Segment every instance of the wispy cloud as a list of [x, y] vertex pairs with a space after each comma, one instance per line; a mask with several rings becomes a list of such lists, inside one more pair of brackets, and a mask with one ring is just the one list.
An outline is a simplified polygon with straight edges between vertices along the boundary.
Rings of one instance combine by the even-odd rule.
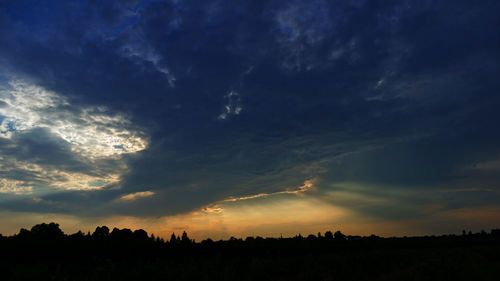
[[275, 17], [275, 22], [278, 28], [279, 34], [277, 40], [281, 46], [283, 58], [282, 65], [285, 69], [297, 71], [310, 70], [317, 66], [321, 59], [317, 58], [315, 52], [311, 51], [326, 39], [335, 33], [334, 24], [334, 19], [329, 13], [329, 7], [328, 2], [320, 0], [318, 1], [309, 1], [305, 3], [298, 1], [287, 2], [287, 6], [277, 11]]
[[219, 120], [223, 120], [227, 118], [231, 115], [239, 115], [243, 109], [242, 110], [241, 103], [241, 99], [240, 94], [234, 91], [231, 91], [226, 95], [224, 97], [228, 103], [224, 105], [224, 109], [223, 111], [218, 117]]
[[293, 194], [298, 195], [304, 193], [313, 189], [315, 184], [313, 184], [314, 180], [306, 180], [303, 185], [296, 188], [298, 189], [281, 191], [269, 193], [261, 193], [253, 195], [248, 196], [234, 197], [230, 197], [226, 199], [217, 202], [209, 206], [202, 208], [202, 211], [208, 213], [220, 213], [224, 211], [223, 207], [221, 207], [224, 203], [228, 203], [248, 200], [261, 198], [279, 195], [288, 194]]
[[167, 80], [170, 87], [175, 89], [176, 78], [171, 72], [164, 64], [162, 61], [163, 57], [150, 46], [143, 42], [142, 43], [128, 44], [122, 47], [120, 53], [125, 57], [134, 61], [145, 62], [151, 63], [151, 64], [155, 69], [157, 71], [164, 74]]
[[120, 200], [128, 201], [132, 201], [136, 200], [153, 196], [155, 193], [156, 192], [148, 191], [144, 191], [142, 192], [138, 192], [124, 195], [120, 197]]
[[254, 195], [238, 197], [231, 197], [227, 199], [222, 200], [221, 202], [233, 202], [258, 198], [265, 197], [282, 194], [298, 194], [303, 193], [310, 190], [314, 187], [313, 182], [312, 180], [306, 180], [303, 185], [299, 187], [295, 190], [288, 190], [270, 193], [262, 193]]

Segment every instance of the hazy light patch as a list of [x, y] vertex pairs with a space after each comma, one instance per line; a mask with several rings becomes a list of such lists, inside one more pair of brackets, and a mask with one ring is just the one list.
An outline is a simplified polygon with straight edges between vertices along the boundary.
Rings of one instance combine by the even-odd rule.
[[284, 198], [263, 198], [257, 202], [253, 200], [241, 202], [241, 204], [231, 204], [222, 213], [214, 207], [213, 212], [199, 211], [176, 215], [157, 218], [150, 217], [146, 218], [139, 218], [127, 216], [120, 216], [104, 218], [98, 223], [112, 226], [125, 227], [135, 229], [142, 228], [155, 235], [168, 239], [173, 232], [180, 234], [184, 230], [188, 232], [189, 236], [199, 241], [209, 237], [213, 239], [227, 239], [232, 236], [244, 238], [248, 236], [278, 237], [282, 235], [286, 237], [294, 236], [299, 233], [315, 233], [332, 229], [339, 229], [342, 222], [348, 221], [350, 216], [349, 212], [341, 208], [324, 203], [313, 198], [291, 196]]
[[145, 191], [143, 192], [138, 192], [125, 195], [121, 196], [120, 199], [121, 200], [128, 201], [132, 201], [144, 198], [153, 196], [155, 193], [156, 192], [149, 191]]
[[[199, 221], [205, 216], [205, 224], [207, 228], [205, 232], [212, 233], [213, 238], [228, 238], [228, 233], [236, 237], [257, 236], [271, 236], [278, 237], [281, 235], [290, 237], [300, 233], [315, 233], [329, 229], [338, 228], [340, 223], [350, 216], [347, 210], [318, 201], [313, 198], [299, 197], [288, 197], [286, 198], [263, 198], [257, 202], [244, 201], [239, 204], [233, 204], [227, 205], [223, 213], [195, 213], [191, 214], [194, 220]], [[195, 235], [201, 235], [203, 231], [196, 229], [192, 229]], [[224, 229], [227, 233], [223, 232], [217, 229]]]
[[14, 133], [38, 127], [47, 128], [53, 133], [72, 145], [72, 150], [86, 157], [93, 158], [109, 157], [125, 153], [133, 153], [146, 149], [147, 143], [141, 131], [130, 129], [132, 125], [125, 115], [117, 114], [110, 114], [106, 107], [90, 107], [79, 110], [70, 110], [71, 106], [65, 98], [53, 92], [47, 91], [43, 88], [20, 81], [9, 81], [9, 87], [0, 90], [0, 99], [5, 105], [0, 108], [0, 115], [5, 116], [0, 125], [0, 137], [10, 138]]
[[[338, 182], [336, 183], [322, 182], [317, 184], [321, 186], [321, 193], [318, 199], [327, 201], [331, 204], [342, 206], [354, 212], [359, 213], [367, 218], [374, 217], [374, 218], [387, 213], [387, 210], [391, 209], [391, 213], [394, 217], [407, 216], [412, 217], [419, 216], [426, 206], [435, 203], [435, 193], [430, 190], [423, 190], [417, 187], [413, 187], [399, 188], [389, 185], [369, 184], [361, 182]], [[389, 217], [385, 219], [395, 219]]]
[[273, 198], [267, 197], [257, 201], [253, 200], [227, 205], [224, 212], [198, 212], [161, 218], [156, 222], [149, 225], [150, 229], [155, 229], [155, 233], [168, 238], [171, 232], [178, 233], [185, 229], [192, 238], [203, 239], [209, 236], [213, 239], [227, 239], [231, 236], [244, 238], [248, 236], [277, 237], [291, 237], [301, 233], [302, 235], [313, 234], [320, 232], [340, 230], [345, 234], [358, 235], [369, 235], [374, 234], [386, 237], [394, 236], [460, 233], [463, 228], [468, 227], [477, 232], [491, 226], [491, 221], [498, 221], [500, 214], [498, 207], [488, 207], [456, 209], [447, 211], [437, 210], [416, 218], [387, 220], [361, 214], [347, 208], [329, 203], [312, 197], [281, 197]]

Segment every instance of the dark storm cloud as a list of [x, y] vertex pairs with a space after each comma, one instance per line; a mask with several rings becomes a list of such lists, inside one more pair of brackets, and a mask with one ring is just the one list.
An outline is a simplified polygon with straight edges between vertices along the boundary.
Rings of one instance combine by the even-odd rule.
[[[299, 186], [307, 179], [316, 178], [330, 182], [356, 182], [370, 184], [381, 194], [392, 188], [413, 191], [446, 188], [455, 185], [477, 185], [486, 180], [488, 188], [497, 190], [499, 181], [494, 172], [466, 168], [500, 159], [497, 109], [500, 102], [498, 93], [500, 4], [494, 1], [250, 1], [50, 1], [42, 5], [27, 0], [0, 5], [0, 60], [2, 67], [41, 86], [68, 97], [73, 105], [105, 105], [112, 111], [128, 113], [132, 122], [152, 137], [149, 146], [135, 157], [126, 157], [127, 173], [121, 178], [120, 191], [100, 191], [109, 195], [82, 197], [84, 192], [70, 192], [48, 201], [72, 207], [63, 212], [84, 212], [91, 203], [100, 204], [94, 212], [146, 215], [184, 212], [228, 197], [278, 191]], [[72, 155], [61, 141], [44, 135], [36, 141], [20, 137], [10, 140], [27, 148], [12, 157], [75, 170], [88, 170], [88, 164]], [[119, 202], [119, 195], [154, 190], [153, 196], [132, 202]], [[466, 194], [456, 194], [458, 199], [441, 198], [455, 206], [465, 206]], [[428, 199], [407, 199], [416, 205], [406, 212], [411, 215]], [[334, 185], [318, 185], [326, 191], [336, 190]], [[479, 195], [476, 202], [495, 203]], [[350, 203], [351, 208], [364, 209]]]

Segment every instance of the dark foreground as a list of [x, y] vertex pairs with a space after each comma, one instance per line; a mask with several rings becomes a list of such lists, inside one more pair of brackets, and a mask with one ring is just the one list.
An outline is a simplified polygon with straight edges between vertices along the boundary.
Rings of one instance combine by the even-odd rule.
[[114, 229], [111, 233], [106, 227], [99, 228], [92, 234], [77, 233], [72, 235], [64, 235], [57, 224], [41, 224], [10, 237], [0, 237], [0, 280], [472, 280], [500, 280], [500, 230], [472, 234], [406, 238], [391, 238], [343, 236], [340, 232], [314, 236], [279, 239], [261, 238], [233, 239], [215, 242], [208, 239], [197, 244], [185, 235], [165, 241], [148, 236], [146, 232]]

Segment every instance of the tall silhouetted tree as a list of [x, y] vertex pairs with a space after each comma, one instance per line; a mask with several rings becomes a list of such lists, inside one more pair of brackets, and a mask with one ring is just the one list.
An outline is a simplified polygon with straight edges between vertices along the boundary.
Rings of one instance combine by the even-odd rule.
[[175, 234], [176, 233], [172, 233], [171, 237], [169, 242], [172, 244], [176, 244], [177, 240], [177, 238]]
[[181, 237], [182, 244], [190, 244], [191, 242], [191, 241], [188, 236], [186, 232], [184, 231], [182, 234], [182, 239]]
[[325, 232], [325, 236], [324, 234], [325, 239], [329, 240], [333, 240], [333, 233], [330, 231]]

